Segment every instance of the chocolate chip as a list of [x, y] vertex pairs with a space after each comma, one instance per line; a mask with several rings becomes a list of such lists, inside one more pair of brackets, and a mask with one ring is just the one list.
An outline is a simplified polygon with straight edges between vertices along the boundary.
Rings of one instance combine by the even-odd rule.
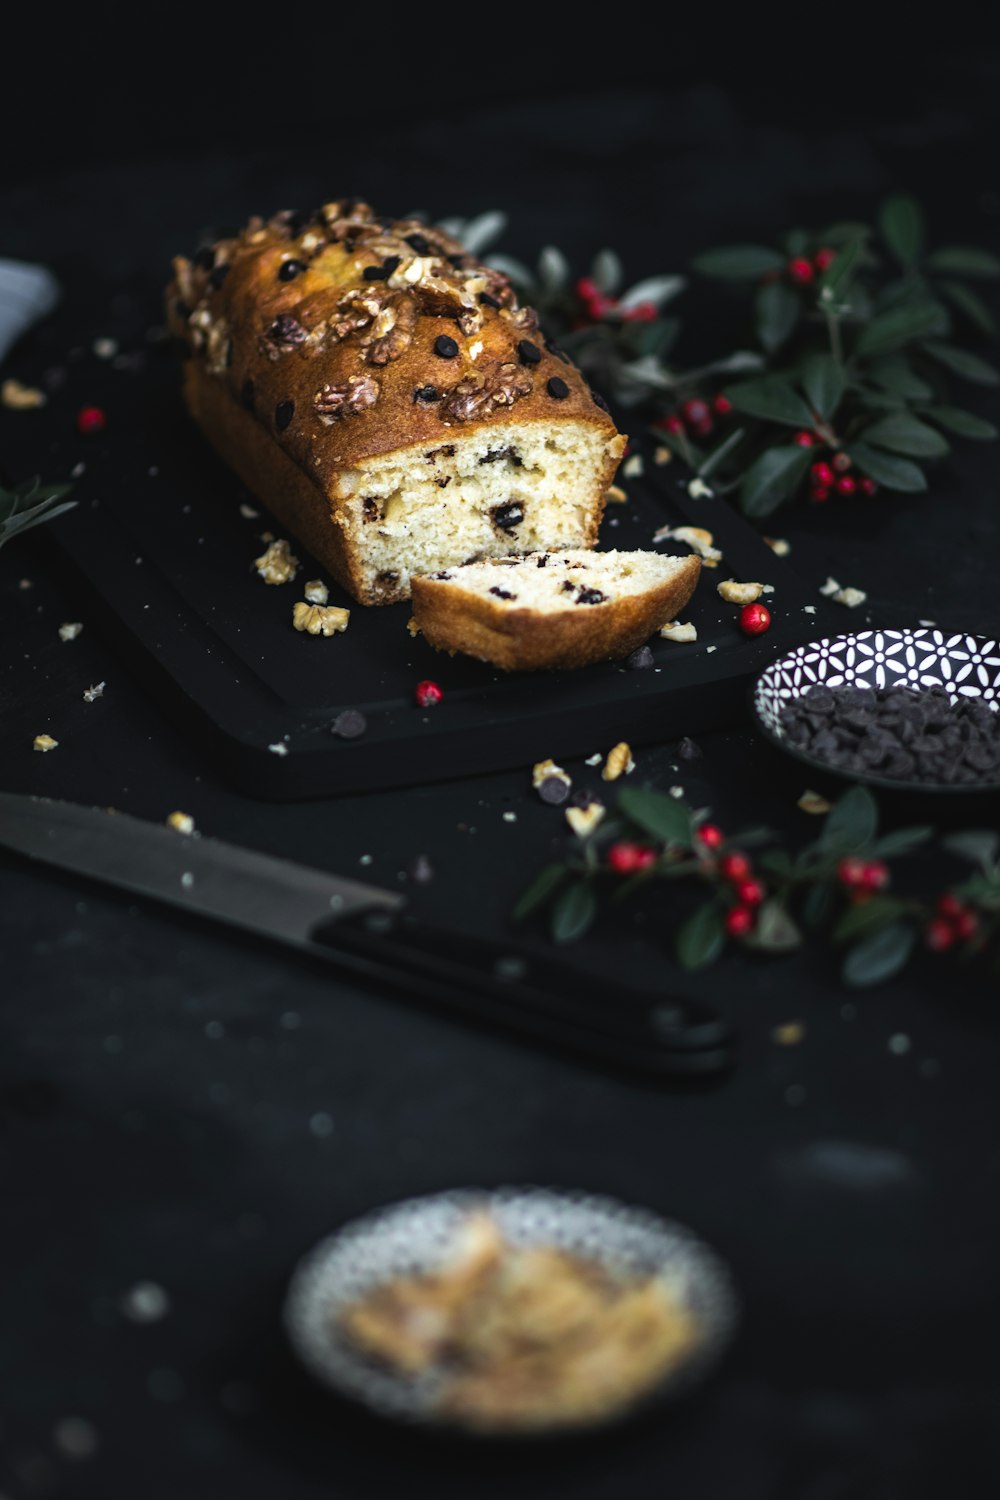
[[524, 519], [524, 508], [519, 502], [509, 502], [493, 508], [492, 516], [493, 522], [499, 529], [507, 531], [520, 525]]
[[332, 725], [332, 733], [340, 738], [351, 739], [357, 738], [364, 734], [367, 728], [367, 721], [363, 713], [354, 709], [346, 709], [338, 714]]
[[566, 802], [570, 794], [570, 786], [561, 777], [547, 776], [541, 781], [538, 788], [538, 793], [541, 800], [550, 805], [558, 806]]
[[211, 287], [215, 290], [220, 289], [230, 269], [229, 263], [224, 263], [213, 268], [209, 280]]
[[413, 395], [413, 403], [420, 402], [431, 402], [439, 399], [439, 394], [436, 387], [432, 385], [425, 385], [414, 390]]
[[649, 645], [643, 645], [631, 653], [625, 660], [625, 666], [630, 670], [640, 670], [652, 667], [654, 663], [653, 653]]
[[282, 282], [290, 282], [308, 269], [305, 262], [295, 259], [287, 259], [282, 262], [278, 270], [278, 279]]
[[277, 404], [275, 411], [275, 425], [278, 431], [284, 431], [291, 422], [295, 409], [295, 404], [293, 400], [285, 400]]
[[447, 359], [455, 358], [460, 350], [456, 341], [448, 335], [439, 335], [436, 339], [434, 345], [434, 353], [439, 357]]
[[527, 339], [519, 341], [517, 348], [520, 362], [525, 365], [534, 365], [539, 363], [542, 357], [541, 351], [536, 344]]
[[499, 300], [487, 293], [481, 292], [478, 296], [478, 302], [483, 305], [499, 310], [502, 305]]
[[248, 410], [252, 411], [254, 407], [255, 389], [254, 382], [250, 377], [244, 380], [241, 391], [241, 400], [244, 407]]
[[498, 586], [493, 586], [489, 589], [489, 593], [505, 600], [512, 600], [516, 598], [516, 595], [509, 591], [503, 589]]
[[596, 605], [606, 601], [606, 595], [599, 590], [591, 588], [585, 588], [580, 590], [576, 603], [579, 604]]
[[419, 233], [413, 233], [405, 237], [405, 242], [419, 255], [426, 256], [432, 253], [432, 248], [430, 243], [425, 236]]
[[389, 273], [380, 265], [370, 265], [363, 268], [362, 275], [364, 280], [369, 281], [378, 281], [387, 279]]
[[539, 568], [543, 568], [547, 566], [548, 560], [548, 554], [542, 554], [537, 560], [536, 566]]
[[554, 399], [561, 400], [569, 396], [569, 386], [559, 377], [551, 377], [547, 382], [546, 388], [550, 396]]
[[506, 460], [516, 467], [523, 467], [523, 460], [515, 447], [507, 445], [507, 447], [489, 452], [478, 460], [478, 465], [491, 464], [502, 460]]
[[561, 591], [565, 592], [567, 591], [571, 592], [574, 591], [575, 585], [569, 580], [565, 580], [561, 586]]

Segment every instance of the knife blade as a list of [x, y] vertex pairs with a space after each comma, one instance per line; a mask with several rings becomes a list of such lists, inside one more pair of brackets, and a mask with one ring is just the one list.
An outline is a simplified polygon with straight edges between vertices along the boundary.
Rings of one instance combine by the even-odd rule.
[[510, 1031], [605, 1064], [662, 1078], [708, 1076], [730, 1065], [732, 1033], [720, 1016], [696, 999], [676, 999], [594, 977], [524, 943], [496, 942], [413, 918], [401, 894], [208, 837], [191, 838], [169, 828], [111, 810], [0, 792], [0, 847], [327, 959], [364, 980], [447, 1009], [465, 1019]]

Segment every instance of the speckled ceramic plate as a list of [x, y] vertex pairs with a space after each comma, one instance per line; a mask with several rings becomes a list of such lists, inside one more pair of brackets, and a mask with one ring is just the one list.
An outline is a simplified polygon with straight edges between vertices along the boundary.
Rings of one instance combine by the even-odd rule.
[[943, 687], [953, 702], [971, 698], [987, 704], [994, 712], [1000, 708], [1000, 641], [982, 636], [944, 632], [934, 627], [911, 629], [876, 629], [822, 639], [796, 648], [771, 663], [759, 676], [752, 692], [752, 705], [757, 724], [770, 741], [803, 764], [854, 782], [862, 782], [888, 789], [940, 793], [977, 793], [1000, 790], [1000, 781], [994, 779], [963, 783], [944, 783], [887, 777], [876, 771], [844, 770], [790, 743], [780, 716], [782, 707], [818, 684], [828, 687], [887, 688], [897, 684], [918, 690]]
[[[607, 1198], [535, 1188], [490, 1190], [463, 1190], [402, 1202], [359, 1219], [319, 1244], [296, 1268], [286, 1300], [284, 1318], [289, 1338], [301, 1361], [320, 1381], [381, 1415], [413, 1424], [448, 1426], [436, 1408], [445, 1375], [440, 1369], [415, 1377], [400, 1375], [372, 1361], [338, 1330], [340, 1313], [350, 1303], [392, 1278], [432, 1271], [447, 1260], [461, 1226], [473, 1210], [485, 1210], [494, 1218], [506, 1240], [515, 1246], [551, 1245], [621, 1271], [661, 1276], [682, 1306], [693, 1314], [702, 1332], [695, 1350], [633, 1406], [609, 1420], [616, 1420], [690, 1389], [716, 1365], [734, 1335], [738, 1304], [727, 1269], [715, 1254], [683, 1226]], [[539, 1435], [565, 1429], [547, 1429], [509, 1436]]]

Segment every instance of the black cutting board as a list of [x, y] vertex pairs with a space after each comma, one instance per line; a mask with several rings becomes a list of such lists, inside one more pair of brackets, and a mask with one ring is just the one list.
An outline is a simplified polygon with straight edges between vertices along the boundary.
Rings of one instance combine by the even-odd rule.
[[[737, 720], [743, 714], [747, 680], [772, 656], [820, 632], [790, 562], [776, 557], [749, 524], [722, 500], [690, 497], [678, 464], [656, 467], [642, 443], [645, 473], [622, 481], [629, 499], [607, 509], [600, 545], [625, 549], [649, 547], [654, 530], [666, 523], [707, 526], [726, 556], [718, 570], [704, 570], [695, 598], [683, 614], [699, 628], [696, 645], [652, 640], [655, 668], [633, 671], [612, 662], [573, 672], [508, 675], [470, 659], [437, 653], [406, 630], [409, 605], [362, 609], [331, 583], [329, 601], [353, 607], [346, 634], [318, 639], [292, 630], [291, 612], [306, 579], [326, 577], [302, 546], [292, 541], [303, 567], [294, 583], [267, 587], [253, 568], [266, 532], [288, 536], [224, 466], [187, 417], [180, 400], [178, 359], [166, 348], [123, 349], [118, 360], [97, 358], [88, 335], [66, 367], [67, 377], [39, 413], [3, 414], [4, 465], [19, 479], [43, 467], [46, 480], [65, 477], [83, 460], [74, 491], [79, 506], [49, 528], [60, 550], [93, 587], [92, 605], [141, 666], [145, 680], [166, 690], [195, 716], [203, 741], [207, 733], [232, 779], [253, 796], [296, 799], [423, 782], [604, 749], [621, 738], [636, 743], [705, 731]], [[755, 641], [736, 629], [737, 609], [719, 600], [715, 583], [729, 576], [772, 582], [772, 629]], [[360, 739], [344, 740], [331, 733], [332, 721], [345, 706], [362, 710], [369, 726]], [[85, 439], [76, 432], [76, 411], [91, 402], [107, 411], [106, 430]], [[439, 682], [445, 700], [432, 710], [417, 707], [413, 689], [425, 677]]]

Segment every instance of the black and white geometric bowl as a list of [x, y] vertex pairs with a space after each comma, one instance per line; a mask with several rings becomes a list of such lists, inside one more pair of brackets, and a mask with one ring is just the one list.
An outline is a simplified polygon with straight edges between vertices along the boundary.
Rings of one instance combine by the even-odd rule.
[[873, 771], [844, 770], [790, 743], [780, 717], [781, 706], [803, 695], [814, 685], [883, 689], [898, 684], [916, 690], [943, 687], [953, 702], [972, 697], [996, 711], [1000, 708], [1000, 641], [988, 637], [943, 632], [937, 628], [877, 629], [831, 637], [800, 646], [770, 664], [756, 680], [751, 703], [758, 726], [774, 744], [804, 764], [847, 779], [889, 789], [941, 793], [975, 793], [1000, 789], [1000, 782], [944, 783], [890, 778]]
[[284, 1307], [284, 1323], [291, 1343], [302, 1362], [321, 1382], [382, 1416], [409, 1423], [444, 1428], [453, 1425], [436, 1410], [446, 1372], [433, 1370], [415, 1377], [394, 1372], [369, 1359], [340, 1331], [341, 1315], [347, 1305], [395, 1277], [434, 1271], [447, 1261], [459, 1229], [472, 1211], [484, 1210], [492, 1216], [506, 1241], [516, 1246], [551, 1245], [619, 1270], [662, 1277], [681, 1305], [693, 1315], [702, 1333], [696, 1348], [639, 1403], [608, 1420], [614, 1421], [690, 1389], [716, 1366], [735, 1332], [738, 1304], [727, 1268], [714, 1253], [682, 1225], [607, 1198], [532, 1187], [453, 1191], [394, 1204], [355, 1221], [323, 1241], [301, 1261], [293, 1275]]

